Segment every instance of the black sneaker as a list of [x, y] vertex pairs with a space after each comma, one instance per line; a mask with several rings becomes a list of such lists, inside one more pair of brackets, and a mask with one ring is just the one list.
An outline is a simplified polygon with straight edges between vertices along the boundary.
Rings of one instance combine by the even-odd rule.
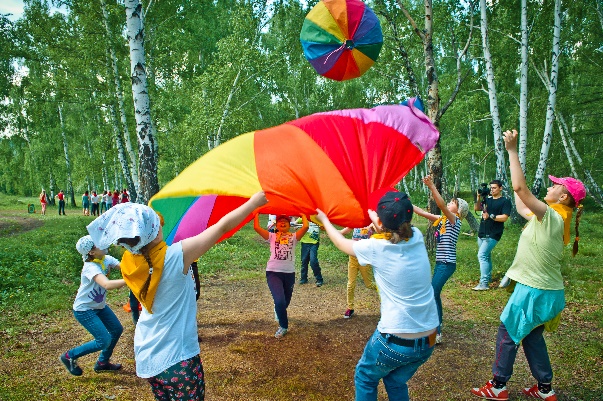
[[321, 287], [323, 285], [323, 281], [317, 281], [316, 283], [316, 287]]
[[98, 373], [98, 372], [107, 371], [114, 371], [118, 370], [122, 368], [122, 365], [118, 363], [119, 364], [113, 364], [109, 362], [103, 363], [97, 361], [94, 366], [94, 371]]
[[75, 376], [80, 376], [83, 374], [83, 370], [79, 367], [75, 359], [67, 358], [66, 353], [60, 356], [59, 359], [64, 365], [69, 372], [71, 374]]
[[306, 279], [300, 279], [299, 284], [307, 284], [308, 282], [308, 280]]

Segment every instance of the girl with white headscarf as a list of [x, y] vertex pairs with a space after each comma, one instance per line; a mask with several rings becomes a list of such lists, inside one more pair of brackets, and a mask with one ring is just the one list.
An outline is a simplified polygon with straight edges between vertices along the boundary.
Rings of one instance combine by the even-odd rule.
[[126, 282], [143, 306], [135, 331], [134, 344], [137, 376], [148, 379], [157, 400], [204, 400], [205, 385], [197, 334], [195, 288], [190, 265], [213, 246], [224, 234], [235, 228], [259, 207], [267, 203], [264, 192], [257, 192], [245, 203], [199, 234], [168, 246], [163, 240], [160, 218], [149, 206], [132, 203], [126, 203], [115, 206], [92, 222], [87, 228], [95, 242], [101, 245], [116, 244], [127, 248], [121, 262], [122, 274]]

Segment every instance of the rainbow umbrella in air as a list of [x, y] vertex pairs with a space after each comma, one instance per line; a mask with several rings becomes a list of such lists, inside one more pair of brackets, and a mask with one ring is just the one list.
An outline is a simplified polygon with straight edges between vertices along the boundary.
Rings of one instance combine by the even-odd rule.
[[383, 37], [379, 21], [374, 12], [360, 0], [322, 0], [307, 14], [301, 31], [300, 38], [305, 56], [316, 71], [321, 75], [334, 80], [341, 81], [356, 78], [364, 74], [373, 64], [377, 60], [383, 41]]

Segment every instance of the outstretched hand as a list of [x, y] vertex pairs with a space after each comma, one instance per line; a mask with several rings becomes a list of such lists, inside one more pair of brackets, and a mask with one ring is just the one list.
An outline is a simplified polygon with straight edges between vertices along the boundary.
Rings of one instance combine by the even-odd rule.
[[503, 137], [505, 145], [506, 150], [509, 152], [518, 150], [517, 149], [518, 133], [514, 128], [512, 131], [508, 130], [503, 133]]
[[250, 197], [250, 200], [252, 203], [256, 208], [264, 205], [269, 202], [268, 201], [265, 195], [264, 191], [259, 191]]
[[317, 208], [316, 210], [317, 214], [316, 213], [316, 218], [324, 227], [324, 223], [329, 221], [329, 220], [325, 213], [321, 210]]
[[422, 181], [429, 189], [433, 184], [434, 186], [433, 181], [430, 175], [428, 175], [422, 179]]

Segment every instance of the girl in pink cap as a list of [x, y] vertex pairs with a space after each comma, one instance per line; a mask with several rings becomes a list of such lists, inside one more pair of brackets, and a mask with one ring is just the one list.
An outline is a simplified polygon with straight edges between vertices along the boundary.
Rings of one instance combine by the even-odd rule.
[[551, 386], [553, 374], [543, 332], [555, 330], [559, 323], [561, 311], [565, 308], [563, 279], [561, 273], [561, 260], [564, 247], [570, 242], [570, 226], [574, 208], [578, 209], [575, 226], [576, 236], [574, 243], [573, 256], [578, 252], [578, 229], [582, 208], [580, 204], [586, 194], [584, 185], [577, 179], [570, 177], [560, 178], [549, 176], [553, 184], [548, 190], [543, 202], [536, 198], [527, 186], [517, 153], [517, 130], [504, 132], [505, 146], [509, 155], [511, 176], [518, 213], [528, 221], [519, 239], [516, 256], [506, 275], [513, 281], [508, 288], [512, 293], [501, 315], [496, 344], [496, 355], [492, 368], [493, 378], [480, 388], [472, 388], [471, 393], [483, 399], [504, 401], [510, 399], [506, 384], [511, 377], [516, 354], [521, 343], [532, 374], [538, 382], [533, 387], [523, 389], [524, 396], [549, 401], [556, 401], [557, 397]]

